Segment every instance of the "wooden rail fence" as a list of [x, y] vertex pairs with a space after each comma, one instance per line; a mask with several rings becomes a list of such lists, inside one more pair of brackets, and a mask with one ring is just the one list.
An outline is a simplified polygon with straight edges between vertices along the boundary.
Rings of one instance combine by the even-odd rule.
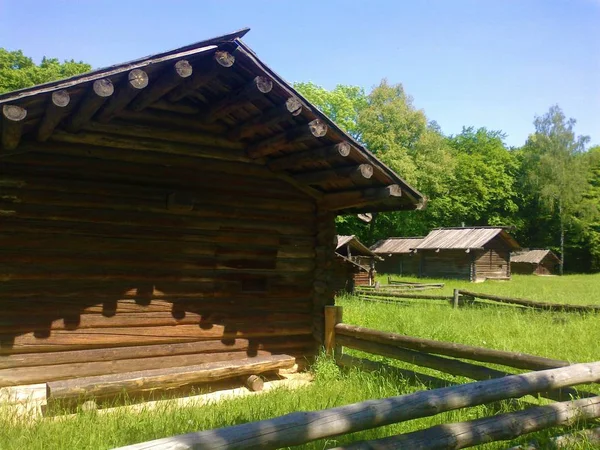
[[[343, 354], [342, 346], [400, 359], [422, 366], [481, 380], [470, 383], [454, 385], [383, 399], [366, 401], [320, 411], [296, 412], [275, 418], [218, 429], [190, 433], [123, 447], [119, 450], [174, 450], [210, 448], [215, 449], [271, 449], [304, 444], [310, 442], [438, 414], [443, 412], [536, 394], [559, 400], [555, 403], [477, 420], [434, 427], [414, 432], [372, 441], [358, 442], [343, 448], [356, 449], [418, 448], [425, 449], [463, 448], [491, 441], [509, 439], [546, 428], [600, 417], [600, 398], [597, 394], [577, 392], [572, 386], [600, 382], [600, 361], [570, 365], [565, 361], [520, 353], [500, 351], [388, 333], [342, 323], [342, 307], [330, 306], [325, 310], [325, 345], [327, 353], [334, 355], [342, 366], [352, 366], [359, 362], [368, 370], [377, 369], [380, 364]], [[470, 359], [524, 369], [545, 369], [521, 374], [512, 374], [450, 358], [445, 356]], [[415, 379], [433, 384], [445, 381], [428, 375], [415, 374]], [[404, 375], [412, 372], [401, 369], [394, 369]], [[586, 398], [574, 399], [578, 395]]]

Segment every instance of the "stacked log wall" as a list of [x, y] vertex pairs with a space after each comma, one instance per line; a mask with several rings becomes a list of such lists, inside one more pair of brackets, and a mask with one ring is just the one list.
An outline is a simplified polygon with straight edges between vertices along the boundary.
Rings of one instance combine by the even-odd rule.
[[466, 253], [465, 250], [441, 250], [438, 252], [431, 250], [424, 250], [419, 252], [421, 260], [421, 276], [435, 278], [454, 278], [470, 280], [472, 275], [472, 257], [471, 253]]
[[499, 235], [486, 244], [483, 251], [478, 251], [475, 261], [475, 278], [478, 280], [484, 280], [490, 278], [506, 278], [510, 277], [510, 249]]
[[391, 256], [381, 255], [384, 259], [383, 261], [376, 261], [375, 266], [378, 273], [383, 274], [391, 274], [403, 276], [417, 276], [419, 273], [419, 264], [420, 255], [418, 254], [392, 254]]
[[[1, 158], [0, 165], [0, 386], [33, 383], [59, 379], [240, 358], [271, 353], [287, 353], [300, 357], [316, 353], [314, 314], [334, 297], [314, 281], [327, 276], [327, 257], [322, 255], [333, 226], [333, 215], [321, 213], [318, 235], [314, 200], [257, 164], [145, 152], [134, 149], [98, 147], [83, 144], [24, 143], [29, 152]], [[315, 235], [320, 244], [315, 252]]]

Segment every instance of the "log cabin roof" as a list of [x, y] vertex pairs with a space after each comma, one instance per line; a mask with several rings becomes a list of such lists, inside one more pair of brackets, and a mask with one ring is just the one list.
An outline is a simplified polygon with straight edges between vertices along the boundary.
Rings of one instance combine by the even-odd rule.
[[459, 228], [438, 228], [433, 230], [419, 243], [413, 247], [416, 250], [459, 249], [481, 249], [489, 242], [498, 236], [513, 250], [520, 248], [519, 244], [507, 233], [503, 227], [461, 227]]
[[338, 242], [336, 247], [336, 251], [337, 250], [349, 244], [356, 253], [352, 251], [352, 256], [378, 256], [361, 242], [353, 235], [338, 235], [337, 238]]
[[406, 254], [410, 253], [412, 248], [419, 244], [425, 237], [391, 237], [389, 238], [380, 240], [375, 243], [371, 248], [372, 251], [377, 254]]
[[540, 264], [546, 257], [553, 259], [558, 263], [560, 262], [560, 258], [549, 249], [525, 249], [522, 251], [516, 252], [511, 255], [511, 262], [520, 263]]
[[243, 30], [176, 49], [64, 79], [0, 95], [2, 110], [2, 148], [0, 156], [31, 151], [33, 141], [44, 142], [58, 154], [83, 144], [106, 148], [127, 148], [161, 155], [166, 166], [172, 154], [197, 158], [209, 158], [265, 166], [276, 175], [316, 199], [323, 209], [341, 213], [422, 209], [426, 202], [425, 197], [343, 131], [259, 59], [241, 39], [250, 30]]

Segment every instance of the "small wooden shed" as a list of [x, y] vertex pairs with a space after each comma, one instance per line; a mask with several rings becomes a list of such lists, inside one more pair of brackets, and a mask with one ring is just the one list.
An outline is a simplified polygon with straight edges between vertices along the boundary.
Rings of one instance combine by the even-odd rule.
[[424, 239], [423, 237], [391, 237], [391, 238], [380, 240], [373, 245], [370, 249], [381, 259], [376, 262], [376, 270], [382, 274], [393, 274], [403, 276], [417, 276], [419, 273], [419, 255], [412, 249]]
[[510, 279], [510, 252], [520, 248], [518, 243], [507, 232], [504, 227], [461, 227], [459, 228], [440, 228], [432, 230], [424, 239], [413, 248], [419, 256], [419, 276], [423, 277], [467, 279], [471, 281], [483, 281], [487, 279]]
[[370, 285], [374, 282], [375, 272], [375, 260], [380, 258], [367, 247], [363, 244], [353, 235], [338, 235], [336, 252], [337, 260], [337, 266], [335, 272], [337, 291], [343, 291], [352, 292], [356, 286]]
[[376, 211], [411, 210], [423, 207], [423, 196], [336, 126], [260, 60], [241, 39], [248, 29], [162, 53], [0, 96], [1, 121], [0, 193], [0, 386], [14, 385], [256, 357], [280, 353], [302, 358], [315, 355], [323, 337], [323, 307], [334, 303], [335, 215]]
[[524, 249], [524, 250], [516, 252], [511, 255], [511, 270], [513, 273], [524, 274], [547, 275], [557, 274], [560, 263], [560, 258], [549, 249]]

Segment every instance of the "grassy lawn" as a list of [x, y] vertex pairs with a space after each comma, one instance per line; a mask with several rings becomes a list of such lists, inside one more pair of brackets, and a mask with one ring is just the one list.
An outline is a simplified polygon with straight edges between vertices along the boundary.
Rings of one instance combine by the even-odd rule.
[[[328, 359], [321, 357], [313, 369], [316, 379], [311, 386], [292, 391], [282, 389], [260, 395], [228, 400], [212, 406], [196, 407], [170, 407], [133, 414], [127, 413], [99, 414], [92, 412], [82, 412], [71, 418], [59, 420], [39, 419], [20, 419], [0, 410], [0, 449], [107, 449], [132, 443], [199, 430], [215, 428], [273, 417], [300, 410], [318, 410], [369, 399], [399, 395], [421, 390], [423, 386], [411, 384], [391, 373], [365, 373], [355, 370], [343, 372]], [[344, 322], [400, 333], [493, 348], [526, 352], [575, 362], [600, 360], [600, 315], [530, 311], [506, 306], [473, 306], [455, 310], [446, 304], [423, 301], [416, 301], [401, 305], [364, 302], [352, 297], [339, 298], [339, 304], [344, 305]], [[600, 275], [589, 276], [539, 277], [515, 277], [514, 281], [477, 284], [448, 282], [443, 292], [449, 292], [457, 286], [484, 292], [549, 301], [576, 303], [600, 303]], [[308, 449], [324, 449], [363, 439], [372, 439], [416, 430], [443, 423], [463, 421], [517, 409], [519, 405], [501, 403], [460, 410], [324, 441], [319, 441], [300, 447]], [[538, 439], [542, 441], [561, 430], [549, 431], [526, 436], [510, 444]], [[503, 442], [478, 447], [485, 449], [503, 449], [511, 446]], [[419, 368], [419, 371], [460, 382], [464, 380]], [[396, 361], [385, 361], [398, 366], [407, 367]], [[598, 448], [587, 444], [576, 448]], [[539, 401], [529, 396], [528, 401], [534, 403]]]

